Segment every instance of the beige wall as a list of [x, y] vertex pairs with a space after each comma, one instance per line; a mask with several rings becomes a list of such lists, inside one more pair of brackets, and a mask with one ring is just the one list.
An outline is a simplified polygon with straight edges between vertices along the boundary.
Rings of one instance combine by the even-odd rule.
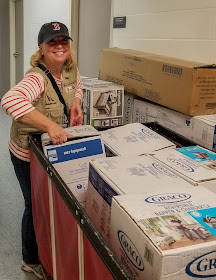
[[210, 0], [161, 0], [113, 0], [113, 10], [114, 16], [127, 16], [127, 24], [125, 29], [113, 29], [112, 46], [123, 48], [128, 48], [153, 53], [208, 63], [216, 63], [216, 0]]
[[0, 78], [0, 100], [4, 94], [5, 93], [9, 90], [10, 84], [10, 71], [9, 58], [10, 54], [9, 49], [9, 1], [7, 0], [1, 0], [0, 3]]

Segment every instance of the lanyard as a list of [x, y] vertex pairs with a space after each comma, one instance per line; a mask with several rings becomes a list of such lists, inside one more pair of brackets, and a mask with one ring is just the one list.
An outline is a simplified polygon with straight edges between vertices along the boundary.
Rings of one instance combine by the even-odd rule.
[[65, 101], [59, 88], [54, 78], [48, 68], [47, 68], [43, 65], [42, 64], [38, 64], [38, 66], [41, 70], [45, 71], [44, 72], [50, 80], [55, 91], [56, 91], [56, 95], [57, 94], [60, 101], [63, 105], [65, 118], [67, 119], [67, 110]]

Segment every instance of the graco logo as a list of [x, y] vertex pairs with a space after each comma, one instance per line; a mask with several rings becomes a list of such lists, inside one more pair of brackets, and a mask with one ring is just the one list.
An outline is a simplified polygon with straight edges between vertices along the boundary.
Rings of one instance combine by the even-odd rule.
[[182, 193], [167, 193], [165, 194], [160, 194], [152, 196], [149, 197], [144, 200], [148, 203], [161, 204], [173, 203], [180, 202], [187, 200], [191, 198], [191, 196], [190, 194]]
[[80, 185], [79, 183], [77, 186], [77, 189], [81, 189], [82, 187], [81, 183]]
[[190, 276], [195, 278], [196, 279], [201, 278], [199, 279], [211, 278], [216, 277], [216, 251], [212, 251], [200, 256], [189, 263], [186, 267], [185, 272]]
[[190, 172], [194, 172], [194, 169], [180, 160], [172, 158], [167, 158], [167, 160], [179, 168], [185, 171]]
[[173, 178], [177, 178], [177, 176], [173, 173], [172, 173], [167, 169], [161, 165], [156, 163], [152, 163], [152, 166], [156, 169], [161, 173], [165, 174], [165, 175]]
[[159, 139], [159, 135], [156, 134], [150, 130], [141, 129], [142, 133], [146, 136], [150, 138]]
[[135, 246], [129, 238], [124, 232], [119, 230], [118, 233], [118, 238], [121, 245], [121, 246], [126, 254], [131, 263], [139, 270], [142, 271], [144, 270], [144, 264], [142, 259], [138, 251]]

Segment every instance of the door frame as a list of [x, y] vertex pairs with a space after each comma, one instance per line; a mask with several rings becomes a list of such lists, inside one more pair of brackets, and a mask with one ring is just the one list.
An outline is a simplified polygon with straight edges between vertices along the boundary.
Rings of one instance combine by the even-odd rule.
[[110, 48], [113, 47], [113, 26], [114, 10], [114, 0], [111, 0], [111, 6], [110, 21], [110, 33], [109, 42], [109, 46]]
[[73, 48], [76, 58], [77, 61], [78, 59], [78, 54], [79, 48], [78, 44], [79, 38], [79, 14], [80, 0], [71, 0], [71, 36], [73, 40]]
[[16, 0], [9, 0], [9, 25], [10, 37], [9, 41], [10, 47], [10, 87], [12, 87], [15, 85], [16, 79], [16, 66], [14, 54], [15, 52], [15, 35], [16, 37], [15, 30], [15, 4]]

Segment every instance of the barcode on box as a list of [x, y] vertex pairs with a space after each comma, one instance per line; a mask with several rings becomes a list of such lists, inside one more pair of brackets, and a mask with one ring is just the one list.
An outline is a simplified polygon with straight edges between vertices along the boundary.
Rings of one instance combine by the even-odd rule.
[[206, 108], [215, 108], [216, 107], [216, 103], [206, 103]]
[[154, 259], [153, 252], [146, 246], [145, 245], [145, 249], [144, 256], [145, 260], [152, 266], [153, 266], [153, 257]]

